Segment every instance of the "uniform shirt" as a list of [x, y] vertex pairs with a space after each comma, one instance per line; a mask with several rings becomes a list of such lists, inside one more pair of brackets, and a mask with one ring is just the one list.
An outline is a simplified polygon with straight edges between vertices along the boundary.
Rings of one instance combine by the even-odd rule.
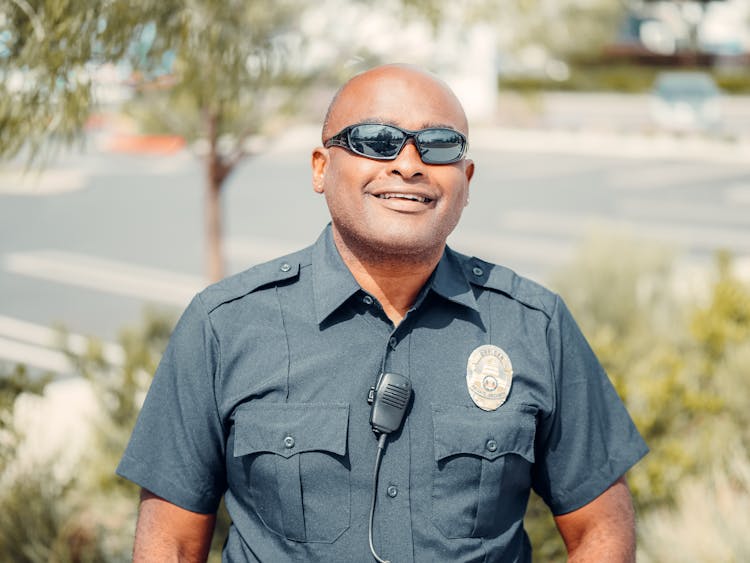
[[[336, 250], [329, 225], [313, 247], [258, 266], [209, 287], [194, 298], [177, 325], [157, 371], [118, 473], [180, 507], [203, 514], [215, 511], [223, 494], [233, 522], [224, 551], [224, 561], [370, 561], [368, 522], [377, 440], [369, 424], [368, 391], [383, 370], [408, 376], [415, 391], [401, 429], [390, 435], [380, 470], [373, 541], [380, 556], [395, 563], [446, 561], [531, 561], [530, 546], [522, 522], [532, 487], [557, 515], [575, 510], [597, 497], [648, 451], [607, 377], [559, 296], [505, 268], [447, 250], [414, 304], [396, 328], [375, 299], [360, 288]], [[503, 349], [512, 363], [512, 384], [506, 402], [491, 412], [476, 407], [467, 391], [467, 362], [473, 350], [489, 343]]]

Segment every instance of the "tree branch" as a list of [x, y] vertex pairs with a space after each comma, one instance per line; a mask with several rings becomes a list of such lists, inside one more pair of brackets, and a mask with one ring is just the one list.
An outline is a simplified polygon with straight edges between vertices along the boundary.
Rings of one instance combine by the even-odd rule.
[[26, 15], [30, 20], [36, 36], [37, 40], [41, 42], [45, 39], [45, 32], [40, 19], [31, 6], [26, 0], [12, 0]]

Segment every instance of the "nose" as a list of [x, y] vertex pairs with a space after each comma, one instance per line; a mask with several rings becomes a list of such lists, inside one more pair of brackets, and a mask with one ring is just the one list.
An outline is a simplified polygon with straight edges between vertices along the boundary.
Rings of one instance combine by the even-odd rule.
[[392, 161], [391, 173], [402, 177], [406, 179], [422, 176], [424, 172], [424, 164], [421, 159], [419, 152], [413, 139], [408, 139], [396, 159]]

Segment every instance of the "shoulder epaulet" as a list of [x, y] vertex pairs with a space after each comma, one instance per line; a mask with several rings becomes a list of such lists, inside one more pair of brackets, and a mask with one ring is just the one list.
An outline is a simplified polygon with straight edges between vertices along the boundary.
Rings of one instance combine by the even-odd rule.
[[528, 307], [542, 311], [550, 318], [555, 306], [556, 294], [534, 281], [519, 275], [509, 268], [488, 262], [475, 257], [470, 257], [456, 253], [461, 262], [467, 278], [471, 284], [502, 293]]
[[222, 280], [205, 288], [200, 295], [209, 313], [221, 305], [249, 294], [261, 288], [278, 284], [299, 276], [300, 268], [310, 262], [310, 249], [306, 248], [297, 252], [256, 265]]

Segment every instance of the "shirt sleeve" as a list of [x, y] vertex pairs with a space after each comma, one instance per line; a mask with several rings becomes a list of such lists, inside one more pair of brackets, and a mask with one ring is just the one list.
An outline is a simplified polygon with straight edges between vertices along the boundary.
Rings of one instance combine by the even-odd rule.
[[578, 509], [596, 498], [647, 453], [648, 449], [605, 372], [563, 301], [557, 297], [554, 311], [547, 330], [547, 343], [549, 348], [554, 392], [554, 410], [541, 420], [537, 431], [536, 448], [536, 461], [533, 479], [534, 489], [545, 501], [556, 516]]
[[174, 504], [191, 511], [203, 513], [214, 513], [226, 488], [224, 455], [225, 449], [224, 431], [216, 403], [214, 381], [219, 363], [219, 346], [199, 294], [192, 301], [178, 322], [156, 372], [129, 442], [116, 472], [120, 475]]

